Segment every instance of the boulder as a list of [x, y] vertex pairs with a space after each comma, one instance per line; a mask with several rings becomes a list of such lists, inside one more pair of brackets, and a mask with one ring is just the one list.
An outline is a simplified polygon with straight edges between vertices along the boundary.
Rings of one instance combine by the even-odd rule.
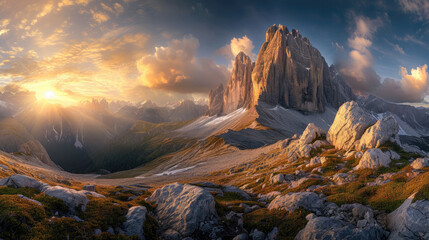
[[21, 198], [32, 202], [37, 204], [41, 206], [43, 206], [43, 204], [36, 200], [32, 199], [29, 198], [21, 194], [16, 195]]
[[242, 233], [238, 235], [233, 238], [233, 240], [248, 240], [249, 238], [248, 234], [246, 233]]
[[295, 238], [295, 240], [306, 240], [310, 239], [315, 240], [321, 239], [340, 240], [352, 240], [356, 239], [363, 240], [373, 240], [384, 239], [387, 237], [388, 233], [379, 226], [375, 224], [367, 226], [363, 228], [359, 228], [354, 225], [341, 220], [325, 217], [317, 217], [309, 220], [304, 229], [299, 232]]
[[419, 169], [419, 170], [425, 167], [429, 167], [429, 158], [418, 158], [411, 163], [411, 167], [414, 169]]
[[319, 164], [323, 164], [327, 161], [326, 157], [313, 157], [310, 161], [306, 166], [307, 167], [309, 167], [314, 166]]
[[222, 188], [223, 192], [228, 193], [226, 192], [232, 193], [236, 193], [240, 195], [243, 199], [247, 200], [251, 200], [251, 198], [246, 192], [241, 189], [238, 188], [234, 186], [224, 185], [226, 186], [222, 186]]
[[362, 108], [355, 101], [351, 101], [343, 104], [339, 109], [337, 113], [333, 123], [330, 128], [327, 135], [327, 140], [334, 146], [338, 149], [351, 150], [355, 147], [355, 142], [360, 139], [363, 134], [364, 134], [365, 130], [376, 122], [375, 118]]
[[84, 192], [85, 191], [76, 191], [76, 190], [63, 187], [59, 186], [50, 186], [45, 188], [44, 188], [43, 192], [47, 195], [49, 196], [58, 198], [64, 201], [64, 202], [69, 208], [71, 212], [74, 212], [77, 207], [80, 207], [82, 211], [86, 211], [86, 206], [89, 201]]
[[323, 211], [324, 206], [324, 202], [316, 193], [310, 192], [297, 192], [295, 193], [289, 193], [285, 195], [278, 196], [268, 205], [268, 209], [271, 210], [278, 209], [287, 211], [292, 212], [300, 207], [302, 207], [310, 211], [317, 213]]
[[331, 176], [331, 178], [335, 183], [337, 185], [341, 185], [347, 183], [348, 183], [354, 180], [357, 176], [353, 174], [343, 173], [338, 173]]
[[215, 201], [213, 197], [209, 192], [204, 190], [203, 188], [186, 184], [174, 183], [156, 190], [146, 201], [157, 203], [156, 212], [156, 216], [161, 226], [166, 229], [172, 229], [180, 233], [184, 237], [189, 236], [196, 231], [199, 227], [205, 223], [217, 223], [217, 213], [215, 207]]
[[272, 175], [271, 180], [270, 178], [272, 184], [283, 183], [285, 179], [284, 180], [284, 175], [282, 174], [277, 174], [273, 176]]
[[413, 196], [409, 197], [411, 198], [406, 199], [402, 205], [397, 209], [391, 213], [387, 216], [388, 228], [391, 232], [389, 239], [393, 240], [396, 239], [429, 239], [429, 200], [419, 200], [413, 203]]
[[399, 142], [398, 137], [399, 128], [398, 124], [393, 116], [389, 116], [379, 120], [373, 125], [367, 129], [362, 136], [359, 141], [358, 150], [362, 150], [381, 147], [380, 146], [388, 141], [395, 142]]
[[254, 229], [250, 234], [250, 238], [251, 236], [252, 240], [265, 240], [266, 236], [267, 235], [263, 232], [258, 230], [259, 229]]
[[300, 140], [302, 144], [309, 144], [315, 140], [323, 135], [326, 135], [326, 132], [322, 129], [318, 127], [312, 123], [309, 123], [304, 131], [301, 136], [299, 140]]
[[43, 183], [33, 178], [23, 175], [13, 175], [8, 177], [7, 177], [0, 180], [0, 186], [5, 186], [17, 188], [22, 188], [27, 187], [36, 189], [40, 191], [41, 191], [46, 187], [50, 185]]
[[144, 231], [144, 230], [143, 226], [146, 219], [146, 217], [147, 209], [143, 206], [134, 206], [129, 209], [126, 215], [126, 221], [124, 222], [124, 226], [125, 234], [128, 236], [132, 236], [134, 235], [139, 237], [139, 239], [145, 240]]
[[354, 168], [355, 170], [368, 168], [375, 169], [379, 167], [389, 167], [390, 161], [391, 163], [390, 154], [385, 153], [381, 150], [377, 148], [373, 149], [370, 149], [365, 152], [360, 160], [358, 165]]
[[383, 185], [390, 182], [392, 180], [390, 180], [393, 175], [395, 175], [395, 173], [385, 173], [387, 174], [382, 174], [377, 177], [373, 182], [368, 182], [367, 185], [370, 186], [378, 186]]
[[96, 186], [94, 185], [84, 185], [83, 188], [83, 190], [95, 192], [96, 190]]

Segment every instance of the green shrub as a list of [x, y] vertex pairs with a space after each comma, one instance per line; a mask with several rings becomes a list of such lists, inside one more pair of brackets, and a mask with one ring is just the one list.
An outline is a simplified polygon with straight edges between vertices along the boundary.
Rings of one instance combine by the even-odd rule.
[[124, 206], [116, 204], [115, 205], [113, 201], [101, 198], [94, 198], [90, 200], [86, 207], [86, 211], [78, 214], [79, 217], [86, 221], [87, 225], [94, 229], [98, 228], [103, 231], [107, 230], [109, 226], [116, 227], [121, 227], [123, 222], [126, 220], [125, 216], [127, 212], [127, 208]]
[[27, 197], [31, 198], [35, 195], [39, 193], [41, 191], [35, 190], [37, 189], [27, 187], [21, 188], [14, 188], [10, 187], [0, 186], [0, 195], [14, 195], [21, 194]]
[[41, 194], [36, 195], [33, 199], [38, 201], [42, 203], [46, 211], [50, 213], [52, 215], [56, 213], [58, 211], [59, 214], [64, 214], [68, 212], [70, 210], [69, 209], [65, 203], [64, 202], [64, 201], [58, 198], [49, 196], [44, 193], [39, 193]]
[[44, 208], [36, 203], [23, 199], [15, 195], [0, 195], [0, 238], [7, 239], [26, 239], [29, 231], [31, 227], [41, 220], [46, 217], [46, 214]]

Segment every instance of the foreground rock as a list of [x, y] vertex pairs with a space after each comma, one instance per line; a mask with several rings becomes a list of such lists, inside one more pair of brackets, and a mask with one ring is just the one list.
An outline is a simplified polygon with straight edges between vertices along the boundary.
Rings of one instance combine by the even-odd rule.
[[327, 135], [327, 140], [338, 149], [342, 149], [349, 150], [353, 149], [356, 141], [361, 138], [367, 128], [375, 123], [375, 119], [367, 112], [363, 109], [355, 101], [351, 101], [343, 104], [339, 109], [337, 113], [333, 123], [330, 128]]
[[[157, 217], [161, 227], [165, 229], [172, 229], [180, 233], [184, 237], [189, 236], [198, 230], [201, 231], [205, 231], [200, 227], [204, 225], [209, 225], [214, 226], [217, 222], [217, 213], [215, 207], [215, 201], [212, 195], [207, 191], [200, 187], [184, 184], [174, 183], [157, 190], [146, 200], [157, 204], [156, 211], [156, 217]], [[210, 227], [208, 230], [212, 230]]]
[[399, 128], [398, 124], [393, 116], [389, 116], [379, 120], [373, 125], [366, 130], [359, 141], [358, 150], [363, 150], [373, 148], [378, 148], [383, 144], [388, 141], [393, 142], [399, 142], [398, 137]]
[[86, 195], [91, 195], [95, 197], [99, 197], [104, 198], [105, 196], [94, 192], [84, 191], [76, 191], [76, 190], [59, 186], [51, 186], [45, 183], [43, 183], [33, 178], [23, 175], [13, 175], [8, 177], [7, 177], [0, 180], [0, 186], [5, 186], [17, 188], [22, 188], [27, 187], [36, 189], [44, 193], [49, 196], [58, 198], [64, 201], [64, 203], [68, 206], [71, 213], [74, 213], [77, 207], [80, 207], [82, 212], [86, 210], [86, 206], [89, 201]]
[[358, 164], [355, 168], [356, 170], [361, 169], [369, 168], [374, 169], [381, 167], [389, 167], [389, 165], [391, 161], [391, 154], [385, 153], [381, 150], [377, 148], [373, 149], [370, 149], [364, 153]]
[[318, 127], [312, 123], [309, 123], [306, 128], [302, 134], [300, 138], [301, 143], [304, 144], [308, 144], [312, 142], [316, 139], [321, 137], [322, 136], [326, 135], [326, 132], [322, 129]]
[[82, 211], [86, 211], [86, 206], [89, 201], [84, 192], [82, 191], [77, 191], [73, 189], [66, 188], [59, 186], [52, 186], [54, 187], [49, 187], [45, 188], [43, 192], [47, 195], [58, 198], [64, 201], [64, 202], [69, 208], [72, 212], [78, 207], [80, 207]]
[[36, 189], [40, 191], [42, 191], [44, 188], [49, 186], [50, 185], [41, 182], [33, 178], [23, 175], [13, 175], [8, 177], [7, 177], [0, 180], [0, 186], [6, 186], [16, 188], [22, 188], [27, 187]]
[[418, 169], [419, 170], [424, 168], [425, 167], [429, 167], [429, 158], [418, 158], [411, 163], [411, 167], [414, 169]]
[[344, 221], [326, 217], [319, 217], [310, 219], [305, 228], [299, 232], [295, 239], [298, 240], [321, 239], [340, 240], [347, 239], [372, 240], [385, 239], [387, 235], [387, 232], [383, 230], [380, 226], [376, 225], [370, 225], [363, 228], [359, 228], [351, 224]]
[[406, 199], [402, 205], [397, 209], [393, 212], [389, 214], [387, 218], [388, 222], [388, 227], [391, 232], [389, 239], [393, 240], [396, 239], [429, 239], [429, 200], [419, 200], [413, 203], [413, 197], [409, 197], [411, 198]]
[[131, 236], [135, 235], [139, 237], [140, 239], [145, 240], [144, 234], [144, 230], [143, 226], [146, 219], [146, 217], [147, 209], [143, 206], [134, 206], [129, 209], [126, 216], [126, 220], [124, 224], [124, 229], [127, 236]]
[[302, 135], [298, 138], [293, 137], [280, 142], [281, 148], [284, 150], [289, 162], [293, 162], [303, 157], [310, 157], [311, 150], [319, 148], [324, 145], [330, 144], [324, 140], [319, 140], [317, 139], [326, 136], [326, 132], [312, 123], [307, 125], [307, 126]]
[[320, 214], [324, 207], [324, 202], [316, 193], [310, 192], [299, 192], [295, 193], [290, 193], [283, 195], [278, 196], [268, 205], [268, 209], [271, 210], [278, 209], [287, 211], [292, 212], [300, 207], [302, 207], [310, 211]]

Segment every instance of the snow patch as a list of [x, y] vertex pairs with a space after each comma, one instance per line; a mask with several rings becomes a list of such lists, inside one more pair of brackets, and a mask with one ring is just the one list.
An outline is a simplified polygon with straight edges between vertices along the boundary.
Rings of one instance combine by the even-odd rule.
[[83, 145], [79, 140], [78, 136], [78, 132], [77, 131], [76, 136], [75, 143], [74, 144], [75, 148], [82, 149], [83, 149]]
[[[187, 171], [196, 167], [199, 165], [203, 164], [204, 163], [200, 163], [193, 166], [182, 168], [177, 168], [178, 166], [178, 164], [177, 164], [163, 172], [156, 174], [153, 175], [155, 176], [167, 176], [172, 175], [183, 172]], [[144, 176], [139, 176], [135, 178], [144, 178]]]

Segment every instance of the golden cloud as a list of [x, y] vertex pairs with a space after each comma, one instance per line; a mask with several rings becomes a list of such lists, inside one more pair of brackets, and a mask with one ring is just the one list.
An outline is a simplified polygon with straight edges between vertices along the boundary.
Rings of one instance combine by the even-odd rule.
[[154, 54], [145, 56], [137, 61], [137, 67], [140, 73], [140, 80], [143, 86], [183, 93], [200, 93], [207, 92], [221, 83], [225, 83], [228, 77], [229, 73], [225, 67], [216, 65], [213, 61], [205, 58], [197, 58], [196, 53], [199, 43], [198, 39], [191, 37], [185, 37], [182, 39], [178, 39], [170, 41], [167, 46], [156, 47]]

